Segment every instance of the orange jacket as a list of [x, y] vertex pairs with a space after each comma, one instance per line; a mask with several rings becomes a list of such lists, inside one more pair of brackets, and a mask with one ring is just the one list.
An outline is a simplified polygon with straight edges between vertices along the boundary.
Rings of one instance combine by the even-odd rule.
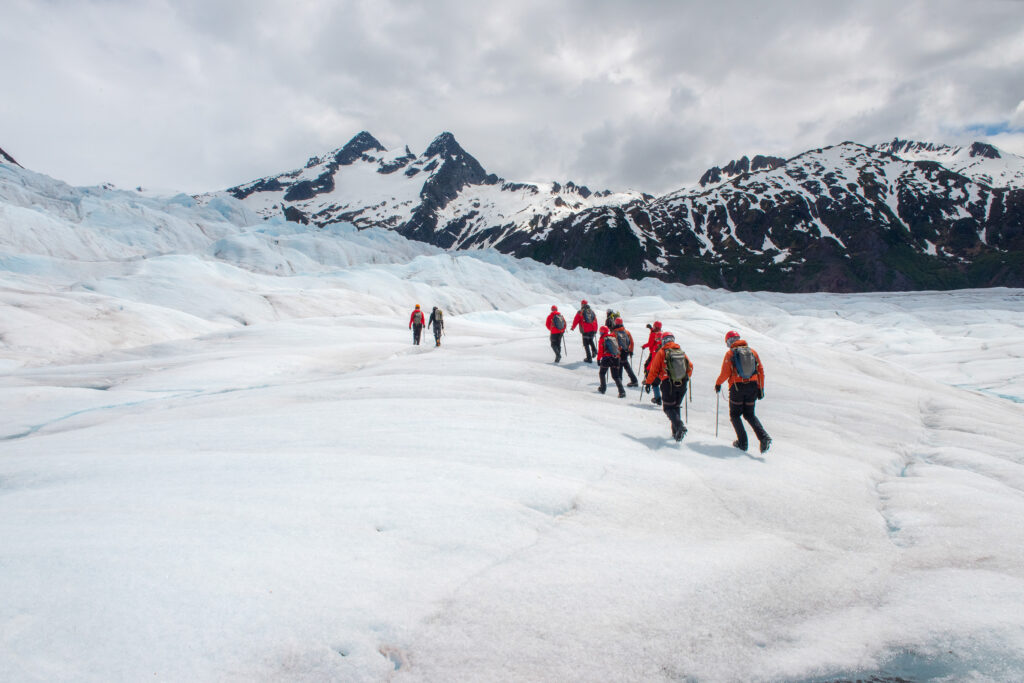
[[[665, 363], [665, 349], [678, 349], [682, 348], [676, 342], [669, 342], [664, 346], [655, 354], [647, 372], [644, 382], [646, 384], [653, 384], [662, 380], [668, 379], [668, 372]], [[684, 355], [689, 363], [689, 367], [687, 377], [692, 377], [693, 369], [693, 365], [684, 351]]]
[[754, 375], [748, 380], [743, 380], [736, 371], [733, 364], [733, 349], [742, 346], [748, 346], [746, 342], [742, 340], [737, 340], [727, 352], [724, 357], [720, 374], [716, 381], [716, 385], [720, 385], [728, 381], [729, 386], [746, 381], [756, 381], [760, 389], [764, 389], [764, 369], [757, 352], [751, 349], [756, 362], [756, 370]]

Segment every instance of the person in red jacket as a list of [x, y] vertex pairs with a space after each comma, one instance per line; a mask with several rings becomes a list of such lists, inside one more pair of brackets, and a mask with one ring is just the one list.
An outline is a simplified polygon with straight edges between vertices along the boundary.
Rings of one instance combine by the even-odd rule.
[[555, 305], [551, 305], [551, 312], [547, 318], [545, 324], [550, 334], [550, 340], [551, 346], [555, 354], [555, 363], [560, 363], [563, 338], [566, 328], [566, 323], [564, 318]]
[[620, 354], [616, 337], [606, 326], [601, 326], [600, 331], [600, 338], [597, 345], [597, 362], [599, 366], [599, 375], [600, 385], [598, 391], [602, 394], [606, 392], [606, 377], [609, 370], [618, 390], [618, 398], [624, 398], [626, 394], [621, 379]]
[[693, 365], [669, 332], [664, 332], [661, 336], [661, 347], [653, 357], [645, 378], [645, 385], [660, 385], [663, 411], [669, 419], [673, 438], [680, 442], [688, 432], [681, 417], [681, 408], [693, 370]]
[[750, 348], [737, 332], [729, 331], [726, 335], [725, 340], [728, 350], [724, 357], [720, 374], [716, 381], [715, 391], [720, 392], [722, 384], [729, 381], [729, 406], [730, 420], [736, 432], [737, 440], [733, 442], [733, 446], [745, 451], [748, 446], [747, 436], [742, 420], [746, 419], [755, 433], [759, 441], [761, 454], [770, 448], [772, 440], [755, 414], [755, 402], [764, 397], [764, 369], [757, 352]]
[[621, 317], [616, 317], [611, 330], [616, 336], [620, 347], [620, 366], [629, 377], [629, 383], [625, 385], [628, 387], [634, 387], [638, 386], [638, 380], [631, 366], [631, 361], [634, 350], [634, 341], [632, 335], [625, 327]]
[[584, 362], [591, 363], [597, 355], [597, 349], [594, 342], [595, 335], [598, 331], [598, 322], [596, 314], [590, 307], [586, 300], [582, 300], [580, 309], [577, 312], [572, 323], [571, 330], [575, 330], [578, 325], [580, 328], [585, 355]]
[[[647, 326], [650, 331], [648, 341], [641, 347], [643, 356], [643, 350], [647, 350], [647, 357], [644, 363], [644, 373], [647, 373], [654, 356], [660, 348], [660, 339], [662, 332], [662, 323], [656, 320], [653, 325], [649, 324]], [[660, 388], [660, 382], [653, 384], [653, 392], [654, 396], [650, 401], [656, 405], [661, 405], [662, 403]], [[652, 389], [652, 385], [645, 383], [645, 386], [648, 392]]]
[[419, 345], [421, 335], [425, 322], [425, 318], [423, 313], [420, 309], [420, 305], [416, 303], [415, 308], [410, 317], [409, 328], [413, 330], [413, 339], [414, 345]]

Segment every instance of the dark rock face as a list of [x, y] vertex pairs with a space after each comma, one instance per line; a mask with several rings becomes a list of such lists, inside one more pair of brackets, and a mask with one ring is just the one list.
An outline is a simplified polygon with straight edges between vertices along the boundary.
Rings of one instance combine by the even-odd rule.
[[752, 160], [745, 156], [738, 160], [732, 161], [724, 167], [714, 167], [706, 171], [698, 182], [701, 187], [722, 183], [723, 178], [727, 180], [746, 173], [764, 170], [772, 170], [786, 163], [786, 160], [779, 157], [756, 155]]
[[999, 159], [1001, 156], [996, 148], [989, 144], [978, 142], [974, 142], [969, 151], [969, 156], [974, 157], [981, 157], [993, 159]]
[[6, 163], [14, 165], [21, 167], [21, 165], [9, 155], [0, 147], [0, 163]]

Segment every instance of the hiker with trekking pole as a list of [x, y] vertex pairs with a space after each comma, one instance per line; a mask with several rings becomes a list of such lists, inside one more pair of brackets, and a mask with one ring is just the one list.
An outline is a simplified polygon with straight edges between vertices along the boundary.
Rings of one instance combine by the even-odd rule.
[[[641, 347], [642, 351], [641, 360], [643, 360], [643, 350], [647, 348], [648, 352], [647, 363], [642, 365], [644, 375], [646, 375], [654, 356], [660, 348], [660, 339], [662, 332], [662, 323], [656, 320], [652, 325], [648, 323], [647, 328], [650, 330], [648, 342]], [[656, 405], [662, 405], [660, 385], [656, 383], [652, 386], [645, 383], [645, 392], [651, 392], [653, 388], [653, 397], [650, 401]]]
[[638, 386], [638, 380], [631, 366], [631, 360], [634, 349], [634, 342], [631, 333], [625, 328], [621, 317], [617, 317], [611, 330], [615, 335], [619, 345], [620, 351], [620, 365], [628, 376], [630, 380], [626, 387], [634, 387]]
[[693, 366], [688, 357], [677, 343], [671, 333], [665, 332], [661, 335], [661, 347], [651, 361], [644, 381], [645, 385], [660, 384], [663, 411], [670, 421], [673, 438], [678, 442], [682, 440], [687, 432], [685, 425], [680, 415], [682, 405], [685, 400], [689, 381], [693, 371]]
[[598, 392], [604, 394], [607, 388], [606, 377], [609, 371], [618, 390], [618, 398], [624, 398], [626, 393], [621, 380], [621, 354], [616, 336], [605, 326], [601, 326], [600, 331], [600, 338], [597, 346], [598, 350], [597, 360], [599, 368], [599, 384]]
[[419, 304], [416, 304], [414, 309], [410, 317], [409, 328], [413, 330], [413, 341], [414, 345], [419, 345], [421, 335], [424, 325], [425, 318]]
[[[729, 350], [724, 357], [720, 374], [716, 381], [715, 392], [720, 394], [722, 383], [729, 381], [729, 417], [738, 438], [732, 445], [741, 450], [746, 451], [748, 446], [747, 434], [743, 425], [744, 419], [749, 423], [759, 441], [760, 452], [764, 453], [769, 450], [772, 440], [755, 414], [755, 402], [764, 398], [764, 369], [757, 352], [750, 348], [737, 332], [729, 330], [724, 339]], [[717, 400], [716, 402], [716, 437], [717, 433]]]
[[566, 328], [566, 322], [556, 305], [551, 305], [551, 312], [547, 318], [545, 324], [550, 334], [550, 341], [551, 347], [555, 354], [555, 363], [560, 363], [563, 346], [563, 338]]

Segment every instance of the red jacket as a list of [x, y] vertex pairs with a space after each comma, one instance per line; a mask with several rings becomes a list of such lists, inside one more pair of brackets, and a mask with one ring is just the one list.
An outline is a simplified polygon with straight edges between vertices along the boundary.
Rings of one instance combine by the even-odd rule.
[[[564, 328], [560, 330], [555, 327], [553, 321], [555, 316], [561, 313], [557, 311], [552, 311], [547, 318], [545, 324], [548, 330], [552, 334], [562, 334], [566, 331]], [[564, 316], [563, 319], [564, 322]]]
[[409, 327], [410, 329], [415, 324], [422, 326], [425, 322], [425, 317], [423, 313], [420, 309], [415, 309], [410, 316]]
[[643, 349], [650, 349], [650, 353], [653, 355], [657, 350], [660, 343], [661, 330], [656, 330], [652, 329], [649, 335], [648, 342], [641, 347]]
[[599, 325], [596, 313], [595, 312], [593, 322], [588, 323], [583, 320], [582, 309], [576, 313], [570, 329], [575, 330], [577, 326], [580, 326], [582, 333], [595, 333], [598, 331]]
[[716, 386], [725, 383], [727, 379], [730, 386], [737, 383], [749, 381], [756, 381], [760, 389], [764, 389], [764, 370], [757, 352], [751, 349], [756, 362], [756, 370], [749, 380], [743, 380], [741, 376], [736, 372], [733, 363], [733, 349], [742, 346], [747, 346], [746, 342], [742, 340], [738, 340], [732, 344], [730, 349], [725, 355], [719, 377], [716, 381]]
[[[665, 363], [665, 349], [678, 349], [682, 348], [676, 342], [669, 342], [653, 356], [653, 358], [644, 381], [645, 384], [653, 384], [662, 380], [668, 379], [668, 372]], [[687, 378], [692, 377], [693, 365], [684, 351], [684, 355], [687, 359], [689, 367], [687, 374]]]

